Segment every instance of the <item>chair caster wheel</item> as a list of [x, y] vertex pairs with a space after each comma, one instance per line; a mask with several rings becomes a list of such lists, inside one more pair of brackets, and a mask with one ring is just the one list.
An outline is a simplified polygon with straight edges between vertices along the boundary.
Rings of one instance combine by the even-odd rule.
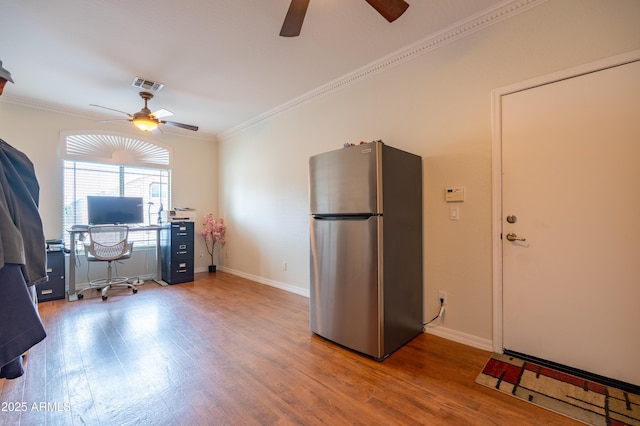
[[135, 294], [139, 291], [137, 290], [139, 289], [135, 288], [133, 289], [132, 290], [133, 294]]
[[103, 301], [108, 299], [108, 296], [106, 295], [102, 295], [102, 299]]
[[77, 297], [80, 301], [80, 299], [83, 299], [84, 295], [85, 294], [80, 293], [78, 295], [77, 293]]

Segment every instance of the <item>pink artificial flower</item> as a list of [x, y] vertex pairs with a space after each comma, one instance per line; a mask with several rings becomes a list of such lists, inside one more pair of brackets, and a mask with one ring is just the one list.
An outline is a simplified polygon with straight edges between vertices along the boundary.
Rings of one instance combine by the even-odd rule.
[[[208, 251], [211, 257], [211, 263], [213, 266], [213, 256], [215, 244], [217, 241], [224, 245], [225, 241], [226, 225], [225, 226], [224, 221], [221, 217], [217, 222], [212, 214], [208, 214], [205, 218], [205, 222], [203, 223], [203, 227], [200, 233], [205, 239], [205, 243]], [[211, 241], [211, 247], [209, 247], [209, 241]]]

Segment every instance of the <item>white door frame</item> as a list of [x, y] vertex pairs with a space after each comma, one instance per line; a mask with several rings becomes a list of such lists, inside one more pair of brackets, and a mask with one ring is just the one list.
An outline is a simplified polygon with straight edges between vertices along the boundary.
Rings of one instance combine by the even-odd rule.
[[492, 260], [493, 302], [493, 352], [502, 353], [503, 349], [503, 283], [502, 279], [503, 265], [502, 241], [501, 236], [503, 222], [502, 213], [502, 117], [501, 100], [502, 96], [597, 71], [635, 61], [640, 60], [640, 50], [635, 50], [630, 52], [554, 73], [499, 88], [492, 91], [492, 203], [492, 243], [493, 251]]

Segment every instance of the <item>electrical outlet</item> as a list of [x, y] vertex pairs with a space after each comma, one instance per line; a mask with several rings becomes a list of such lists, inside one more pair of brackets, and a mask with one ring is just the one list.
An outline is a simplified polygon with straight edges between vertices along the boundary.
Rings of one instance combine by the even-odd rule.
[[443, 306], [447, 304], [447, 292], [442, 290], [439, 290], [439, 301], [442, 300], [442, 304]]
[[287, 262], [282, 262], [283, 271], [287, 271]]

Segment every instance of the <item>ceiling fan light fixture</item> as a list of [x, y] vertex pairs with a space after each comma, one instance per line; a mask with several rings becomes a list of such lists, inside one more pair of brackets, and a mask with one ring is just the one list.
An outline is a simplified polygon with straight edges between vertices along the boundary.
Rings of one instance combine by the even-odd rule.
[[130, 119], [110, 120], [101, 120], [102, 122], [107, 121], [128, 121], [133, 123], [136, 127], [145, 132], [160, 133], [159, 124], [167, 125], [194, 131], [198, 131], [198, 126], [170, 121], [161, 120], [159, 119], [173, 115], [172, 111], [161, 109], [155, 112], [151, 112], [148, 107], [148, 102], [154, 96], [151, 92], [144, 92], [139, 92], [140, 97], [144, 100], [144, 106], [139, 112], [132, 114], [122, 111], [93, 104], [90, 105], [118, 112], [127, 115]]
[[158, 123], [157, 121], [147, 117], [137, 117], [132, 120], [135, 126], [141, 130], [147, 132], [153, 131], [154, 130], [158, 128]]

